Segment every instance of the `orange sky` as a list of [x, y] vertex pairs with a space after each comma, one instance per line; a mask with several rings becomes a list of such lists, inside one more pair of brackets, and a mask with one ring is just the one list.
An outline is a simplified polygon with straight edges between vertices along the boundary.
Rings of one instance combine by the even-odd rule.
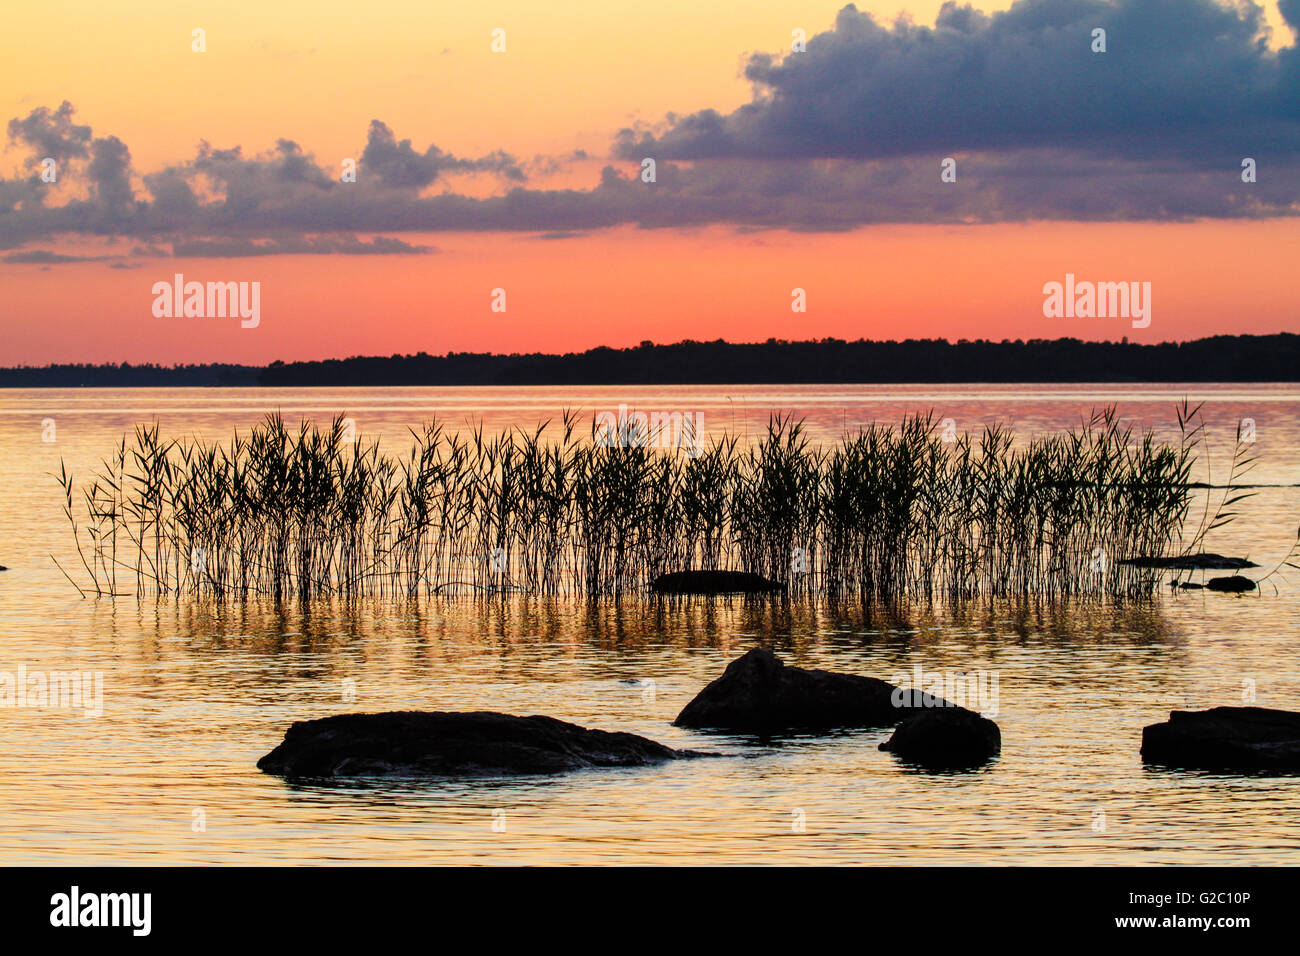
[[[1164, 224], [1040, 223], [980, 226], [875, 226], [838, 234], [702, 229], [613, 229], [561, 241], [510, 234], [396, 235], [440, 250], [427, 256], [274, 256], [226, 259], [135, 259], [127, 270], [96, 262], [53, 265], [0, 264], [0, 365], [69, 361], [254, 362], [402, 352], [561, 350], [696, 338], [1083, 337], [1159, 341], [1222, 333], [1300, 331], [1291, 281], [1300, 225], [1283, 220]], [[705, 107], [731, 110], [751, 97], [740, 71], [746, 53], [787, 49], [792, 27], [825, 31], [842, 2], [664, 0], [647, 6], [571, 0], [542, 7], [516, 0], [485, 5], [262, 3], [181, 3], [145, 0], [125, 11], [93, 2], [56, 2], [15, 7], [0, 43], [2, 120], [69, 99], [97, 136], [116, 135], [129, 145], [137, 172], [192, 157], [199, 139], [256, 153], [289, 136], [323, 162], [358, 154], [370, 119], [382, 119], [401, 137], [468, 156], [503, 149], [523, 159], [584, 149], [594, 157], [561, 175], [563, 183], [590, 189], [619, 127]], [[1126, 320], [1043, 319], [1041, 286], [1070, 272], [1084, 278], [1152, 281], [1154, 314], [1150, 329], [1134, 331]], [[193, 280], [260, 280], [263, 318], [258, 329], [240, 329], [237, 320], [154, 319], [151, 286], [180, 270]], [[887, 17], [905, 6], [918, 22], [931, 22], [939, 2], [857, 4]], [[195, 25], [208, 29], [208, 54], [192, 55], [188, 36]], [[490, 53], [489, 30], [507, 28], [508, 54]], [[14, 151], [0, 154], [0, 174], [15, 175], [23, 158]], [[807, 289], [808, 313], [789, 310], [793, 287]], [[508, 312], [489, 311], [490, 292], [506, 288]], [[93, 240], [64, 251], [107, 252]]]
[[[740, 235], [721, 227], [689, 232], [618, 229], [568, 240], [456, 234], [426, 237], [444, 251], [426, 256], [283, 256], [236, 259], [148, 260], [136, 270], [111, 270], [99, 263], [6, 266], [4, 364], [56, 361], [262, 361], [401, 352], [579, 350], [598, 344], [633, 345], [641, 341], [839, 337], [1096, 338], [1159, 341], [1225, 334], [1297, 331], [1291, 275], [1286, 266], [1300, 240], [1294, 221], [1132, 225], [1060, 224], [876, 227], [844, 234], [800, 235], [778, 232]], [[243, 330], [234, 319], [154, 319], [150, 286], [180, 270], [188, 280], [237, 279], [262, 281], [261, 325]], [[1045, 319], [1041, 285], [1068, 272], [1082, 278], [1152, 281], [1152, 324], [1140, 331], [1123, 319]], [[791, 313], [791, 288], [807, 290], [808, 313]], [[491, 312], [491, 289], [506, 288], [506, 313]]]

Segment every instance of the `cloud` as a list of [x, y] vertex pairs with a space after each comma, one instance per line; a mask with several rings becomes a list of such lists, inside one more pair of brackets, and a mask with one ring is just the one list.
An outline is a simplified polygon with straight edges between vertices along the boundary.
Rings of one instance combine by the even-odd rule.
[[8, 135], [13, 141], [27, 144], [34, 153], [28, 160], [28, 168], [36, 168], [44, 158], [52, 158], [59, 164], [74, 158], [84, 158], [88, 157], [92, 131], [90, 126], [75, 124], [72, 120], [75, 110], [70, 102], [64, 101], [55, 111], [41, 106], [33, 110], [24, 119], [14, 118], [8, 123]]
[[130, 180], [130, 153], [126, 146], [114, 135], [106, 138], [94, 140], [92, 144], [92, 158], [88, 168], [88, 174], [93, 190], [94, 201], [106, 212], [126, 212], [132, 209], [134, 198]]
[[349, 235], [326, 235], [282, 239], [260, 240], [234, 238], [228, 239], [198, 239], [174, 242], [172, 256], [179, 258], [226, 258], [292, 254], [311, 254], [322, 255], [337, 254], [356, 255], [427, 254], [434, 251], [431, 247], [410, 244], [396, 238], [379, 236], [368, 242]]
[[409, 139], [398, 142], [389, 127], [377, 119], [370, 124], [366, 146], [361, 158], [361, 165], [370, 173], [378, 177], [382, 185], [402, 189], [422, 189], [448, 173], [491, 172], [513, 181], [522, 182], [527, 178], [518, 162], [512, 157], [500, 150], [478, 159], [460, 159], [431, 145], [421, 154], [414, 150]]
[[4, 255], [2, 260], [7, 263], [20, 264], [47, 264], [94, 261], [105, 258], [98, 256], [82, 256], [61, 254], [46, 250], [26, 250]]
[[558, 173], [574, 163], [586, 160], [590, 158], [585, 150], [577, 149], [564, 156], [552, 156], [538, 155], [525, 165], [526, 173], [537, 176], [550, 176]]
[[[1262, 9], [1248, 0], [1232, 7], [1209, 0], [1020, 0], [1007, 11], [986, 15], [965, 4], [945, 3], [931, 28], [902, 19], [887, 27], [849, 4], [838, 13], [833, 30], [811, 37], [804, 52], [750, 57], [744, 73], [757, 89], [752, 101], [726, 115], [710, 109], [671, 119], [662, 133], [622, 129], [615, 148], [625, 158], [707, 159], [880, 158], [961, 151], [1067, 149], [1090, 155], [1182, 159], [1200, 155], [1202, 167], [1214, 164], [1226, 153], [1294, 156], [1300, 150], [1299, 77], [1294, 49], [1277, 54], [1267, 49]], [[1094, 28], [1106, 30], [1106, 52], [1092, 52]], [[1300, 2], [1283, 0], [1283, 14], [1295, 26]]]
[[[949, 2], [929, 28], [901, 20], [885, 27], [850, 5], [839, 12], [831, 30], [812, 36], [804, 53], [752, 56], [745, 71], [757, 88], [753, 101], [727, 114], [709, 110], [667, 119], [661, 128], [616, 134], [614, 153], [628, 163], [606, 165], [590, 188], [545, 189], [529, 185], [525, 170], [545, 175], [589, 157], [584, 153], [519, 162], [503, 150], [467, 160], [430, 145], [421, 152], [377, 119], [370, 124], [353, 183], [289, 138], [256, 155], [201, 142], [192, 159], [140, 174], [132, 169], [127, 144], [77, 123], [70, 103], [10, 122], [10, 136], [35, 156], [48, 149], [64, 158], [57, 187], [31, 176], [0, 180], [0, 250], [68, 236], [117, 236], [184, 257], [295, 254], [415, 254], [433, 251], [383, 234], [505, 230], [554, 240], [609, 227], [684, 228], [726, 223], [739, 229], [844, 230], [880, 223], [1259, 219], [1300, 214], [1300, 56], [1295, 47], [1269, 50], [1259, 8], [1246, 0], [1233, 7], [1206, 0], [1021, 0], [1007, 11], [989, 14]], [[457, 193], [448, 176], [488, 173], [499, 178], [499, 191], [486, 196]], [[1300, 0], [1280, 0], [1279, 9], [1290, 28], [1300, 27]], [[634, 167], [644, 155], [656, 158], [656, 182], [643, 183]], [[1258, 182], [1241, 181], [1242, 157], [1258, 160]], [[940, 181], [940, 160], [956, 159], [956, 182]], [[1093, 28], [1106, 29], [1107, 53], [1091, 52]], [[76, 197], [53, 205], [69, 182]]]

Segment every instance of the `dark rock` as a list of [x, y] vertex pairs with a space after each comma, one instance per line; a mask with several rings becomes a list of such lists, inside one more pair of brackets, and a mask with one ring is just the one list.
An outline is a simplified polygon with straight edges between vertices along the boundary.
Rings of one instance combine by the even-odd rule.
[[1168, 722], [1144, 727], [1140, 754], [1145, 762], [1189, 769], [1241, 771], [1256, 770], [1300, 770], [1300, 713], [1253, 707], [1221, 707], [1199, 712], [1172, 711]]
[[897, 758], [931, 769], [968, 769], [982, 765], [1000, 752], [1000, 730], [995, 722], [964, 708], [945, 708], [927, 711], [908, 718], [898, 725], [890, 739], [880, 745], [879, 750], [892, 752]]
[[661, 575], [653, 581], [651, 586], [657, 593], [676, 594], [766, 593], [785, 590], [785, 586], [754, 573], [725, 570], [698, 570], [673, 572]]
[[902, 690], [889, 683], [874, 678], [787, 666], [767, 649], [755, 648], [729, 664], [722, 675], [706, 686], [679, 714], [674, 725], [700, 729], [714, 729], [765, 735], [790, 730], [819, 730], [840, 727], [888, 727], [926, 707], [953, 706], [942, 699], [917, 690]]
[[1180, 583], [1174, 582], [1170, 582], [1175, 584], [1180, 589], [1185, 590], [1204, 589], [1204, 585], [1199, 583], [1191, 582], [1184, 582]]
[[0, 571], [6, 571], [9, 569], [8, 568], [4, 566], [0, 566]]
[[1260, 566], [1244, 558], [1225, 557], [1214, 553], [1198, 553], [1198, 554], [1169, 557], [1138, 557], [1119, 560], [1119, 564], [1145, 568], [1190, 570], [1232, 570], [1257, 567]]
[[290, 777], [346, 777], [375, 775], [432, 776], [493, 776], [519, 774], [546, 774], [587, 768], [641, 766], [703, 754], [676, 750], [637, 735], [593, 730], [545, 716], [523, 717], [491, 712], [393, 712], [372, 714], [345, 714], [291, 724], [282, 743], [258, 761], [260, 771]]
[[1206, 589], [1223, 592], [1234, 593], [1248, 592], [1256, 589], [1255, 581], [1240, 575], [1227, 576], [1212, 578], [1205, 585]]

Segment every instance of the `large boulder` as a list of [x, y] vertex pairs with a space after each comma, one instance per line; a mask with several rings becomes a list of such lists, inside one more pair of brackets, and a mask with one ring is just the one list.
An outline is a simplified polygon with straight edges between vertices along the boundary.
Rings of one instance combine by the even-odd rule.
[[555, 773], [586, 768], [643, 766], [702, 754], [676, 750], [634, 734], [593, 730], [545, 716], [519, 716], [490, 712], [392, 712], [369, 714], [345, 714], [291, 724], [282, 743], [258, 761], [260, 771], [288, 777], [345, 777], [379, 775], [463, 777]]
[[712, 594], [777, 592], [785, 590], [785, 586], [754, 573], [726, 570], [694, 570], [665, 573], [656, 578], [650, 585], [655, 592], [663, 594]]
[[1253, 707], [1221, 707], [1203, 711], [1172, 711], [1167, 722], [1144, 727], [1140, 754], [1145, 762], [1189, 769], [1241, 771], [1258, 770], [1300, 770], [1300, 713]]
[[889, 683], [874, 678], [787, 666], [768, 649], [755, 648], [730, 663], [721, 676], [710, 683], [682, 710], [674, 722], [676, 726], [766, 735], [786, 731], [889, 726], [925, 708], [954, 706], [941, 698], [916, 690], [902, 690]]
[[995, 722], [964, 708], [955, 707], [929, 710], [908, 718], [898, 725], [890, 739], [879, 746], [880, 750], [891, 752], [900, 759], [928, 769], [941, 770], [969, 769], [980, 766], [1001, 752], [1000, 730]]

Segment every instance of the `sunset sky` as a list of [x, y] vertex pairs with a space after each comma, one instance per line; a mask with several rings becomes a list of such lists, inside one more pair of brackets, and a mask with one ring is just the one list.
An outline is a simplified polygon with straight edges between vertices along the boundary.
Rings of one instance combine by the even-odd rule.
[[[422, 351], [563, 351], [690, 338], [1078, 338], [1159, 341], [1223, 333], [1300, 331], [1294, 275], [1300, 240], [1300, 58], [1294, 47], [1300, 0], [1229, 6], [1206, 0], [1028, 0], [1012, 4], [776, 2], [536, 3], [166, 3], [149, 0], [121, 8], [83, 1], [15, 6], [0, 41], [0, 134], [0, 365], [64, 362], [252, 362]], [[1084, 280], [1151, 282], [1152, 324], [1137, 330], [1124, 318], [1045, 319], [1042, 287], [1069, 272]], [[155, 317], [151, 286], [178, 273], [193, 281], [261, 282], [261, 324], [244, 330], [237, 319]], [[956, 182], [940, 181], [943, 158], [956, 158]], [[1242, 183], [1242, 158], [1256, 160], [1257, 182]], [[357, 182], [340, 182], [344, 159], [357, 160]], [[806, 290], [807, 312], [791, 312], [792, 289]], [[1093, 28], [1106, 28], [1106, 53], [1091, 51]], [[656, 160], [656, 182], [640, 180], [643, 158]], [[56, 182], [40, 180], [45, 157], [55, 160]], [[495, 288], [506, 290], [506, 312], [491, 311]], [[791, 52], [794, 30], [806, 31], [807, 50]], [[205, 30], [205, 52], [193, 52], [193, 29]], [[505, 51], [493, 52], [493, 30], [504, 30]]]

